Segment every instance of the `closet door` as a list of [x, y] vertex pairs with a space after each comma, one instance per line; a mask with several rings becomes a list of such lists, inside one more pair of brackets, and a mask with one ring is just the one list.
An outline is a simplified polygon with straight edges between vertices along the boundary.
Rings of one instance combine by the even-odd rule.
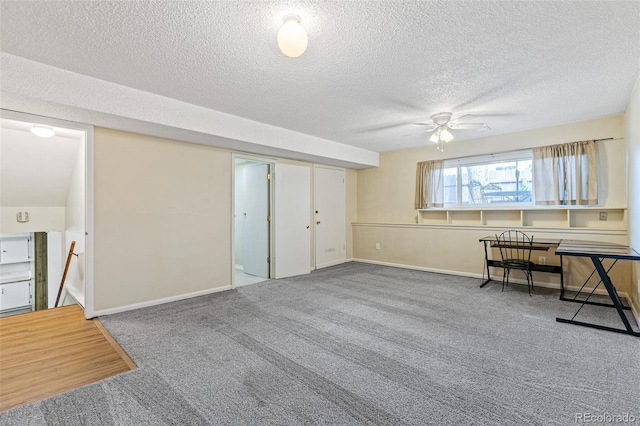
[[275, 178], [275, 278], [281, 278], [310, 273], [311, 231], [311, 168], [284, 164], [277, 164]]
[[314, 171], [315, 205], [315, 268], [321, 268], [341, 263], [346, 260], [346, 214], [345, 173], [344, 169], [340, 169], [322, 166], [315, 166]]

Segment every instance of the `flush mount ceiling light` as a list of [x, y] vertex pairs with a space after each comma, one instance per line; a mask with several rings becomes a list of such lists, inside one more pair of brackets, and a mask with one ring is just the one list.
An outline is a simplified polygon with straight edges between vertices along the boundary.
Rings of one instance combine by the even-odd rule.
[[35, 124], [31, 126], [31, 132], [36, 135], [40, 137], [46, 138], [51, 137], [55, 135], [55, 132], [51, 127]]
[[280, 28], [277, 34], [277, 43], [282, 53], [288, 57], [294, 58], [302, 55], [305, 51], [308, 44], [308, 37], [304, 28], [300, 23], [300, 17], [296, 15], [288, 15], [283, 18], [284, 23]]

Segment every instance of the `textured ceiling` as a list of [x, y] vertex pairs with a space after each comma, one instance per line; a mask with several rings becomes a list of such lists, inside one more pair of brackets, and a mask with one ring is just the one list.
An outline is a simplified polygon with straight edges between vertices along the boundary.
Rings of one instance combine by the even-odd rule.
[[[333, 141], [379, 152], [425, 145], [426, 137], [413, 122], [425, 120], [434, 113], [451, 110], [455, 115], [474, 114], [492, 130], [455, 131], [458, 140], [535, 128], [623, 113], [640, 70], [640, 1], [205, 1], [172, 2], [130, 1], [1, 1], [1, 51], [38, 62], [214, 110]], [[297, 13], [310, 36], [307, 52], [294, 60], [279, 53], [275, 40], [283, 15]]]

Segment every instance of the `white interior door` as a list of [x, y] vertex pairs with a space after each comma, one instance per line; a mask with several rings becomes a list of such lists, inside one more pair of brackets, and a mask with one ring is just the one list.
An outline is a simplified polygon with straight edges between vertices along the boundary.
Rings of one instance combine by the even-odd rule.
[[277, 164], [275, 176], [275, 212], [274, 216], [275, 224], [275, 278], [281, 278], [310, 273], [310, 236], [311, 230], [310, 225], [311, 218], [310, 205], [311, 199], [310, 188], [311, 184], [310, 177], [310, 168], [306, 167], [283, 164]]
[[315, 265], [317, 269], [341, 263], [346, 260], [346, 220], [345, 177], [344, 169], [339, 169], [316, 166], [314, 170], [315, 204]]
[[269, 224], [268, 220], [269, 212], [269, 182], [267, 178], [269, 171], [269, 164], [259, 163], [261, 164], [247, 165], [244, 169], [244, 205], [243, 248], [244, 273], [269, 279], [269, 264], [267, 260], [269, 256]]

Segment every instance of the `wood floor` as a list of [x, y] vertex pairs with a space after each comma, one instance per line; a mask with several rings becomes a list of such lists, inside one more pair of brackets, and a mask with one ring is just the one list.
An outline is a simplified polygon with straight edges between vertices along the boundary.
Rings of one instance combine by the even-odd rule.
[[0, 412], [5, 410], [38, 400], [136, 368], [136, 366], [110, 335], [98, 319], [85, 320], [81, 309], [77, 304], [64, 307], [0, 318]]

